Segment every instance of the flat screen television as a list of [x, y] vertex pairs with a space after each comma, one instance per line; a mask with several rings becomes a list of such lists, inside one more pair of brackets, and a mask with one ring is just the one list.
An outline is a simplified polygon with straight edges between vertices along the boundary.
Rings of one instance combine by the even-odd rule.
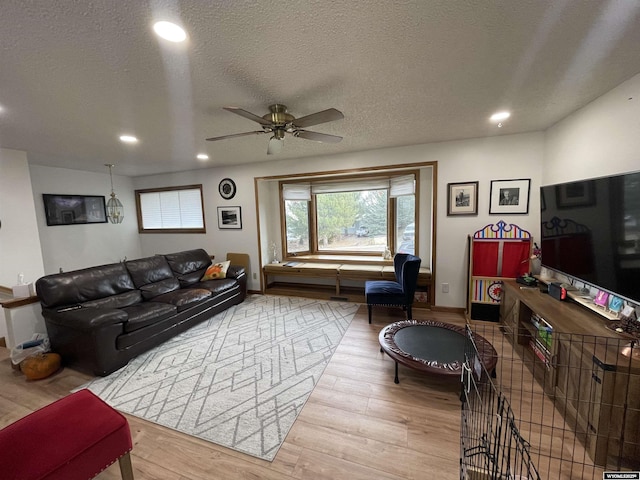
[[99, 223], [107, 223], [105, 196], [75, 195], [43, 194], [46, 221], [48, 226]]
[[544, 267], [548, 267], [578, 280], [640, 304], [640, 172], [625, 174], [541, 187], [541, 262]]

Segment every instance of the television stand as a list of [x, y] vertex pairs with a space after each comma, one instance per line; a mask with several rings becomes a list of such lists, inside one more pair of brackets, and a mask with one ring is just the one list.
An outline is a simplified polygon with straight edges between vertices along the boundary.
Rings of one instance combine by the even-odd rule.
[[547, 396], [553, 399], [556, 409], [573, 429], [595, 464], [604, 467], [622, 465], [640, 470], [640, 359], [623, 354], [634, 338], [630, 335], [616, 333], [605, 326], [609, 321], [573, 301], [559, 301], [535, 288], [523, 287], [513, 280], [504, 280], [503, 296], [500, 308], [500, 321], [506, 335]]

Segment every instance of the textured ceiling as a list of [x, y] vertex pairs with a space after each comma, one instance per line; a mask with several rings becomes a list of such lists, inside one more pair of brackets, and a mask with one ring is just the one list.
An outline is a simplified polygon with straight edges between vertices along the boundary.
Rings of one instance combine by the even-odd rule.
[[[293, 158], [458, 139], [544, 130], [640, 71], [640, 2], [636, 0], [476, 0], [418, 0], [190, 1], [94, 0], [89, 2], [2, 0], [0, 20], [0, 147], [28, 151], [29, 163], [104, 172], [104, 162], [117, 164], [114, 173], [132, 176], [271, 160], [266, 154], [267, 134], [206, 143], [205, 138], [260, 129], [258, 124], [223, 110], [222, 106], [237, 106], [261, 116], [271, 103], [284, 103], [297, 118], [332, 107], [344, 112], [345, 119], [307, 129], [345, 137], [339, 145], [323, 144], [287, 136], [279, 158]], [[151, 31], [152, 22], [163, 19], [183, 24], [189, 41], [178, 45], [159, 40]], [[497, 109], [511, 109], [512, 117], [500, 130], [487, 119]], [[117, 138], [122, 133], [134, 133], [141, 141], [135, 146], [122, 145]], [[208, 163], [194, 159], [200, 151], [211, 155]]]

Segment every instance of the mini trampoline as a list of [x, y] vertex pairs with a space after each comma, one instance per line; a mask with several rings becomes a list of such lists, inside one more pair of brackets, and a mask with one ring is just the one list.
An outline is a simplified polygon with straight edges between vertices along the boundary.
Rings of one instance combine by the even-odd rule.
[[[468, 336], [464, 327], [435, 321], [425, 321], [407, 320], [390, 324], [380, 332], [379, 339], [381, 350], [391, 357], [395, 362], [395, 383], [399, 383], [398, 374], [398, 363], [402, 364], [410, 368], [430, 374], [442, 376], [460, 376], [465, 359], [465, 352], [473, 351], [472, 341]], [[479, 335], [473, 333], [473, 340], [478, 352], [478, 358], [488, 372], [493, 372], [497, 363], [498, 355], [493, 346], [485, 339]]]

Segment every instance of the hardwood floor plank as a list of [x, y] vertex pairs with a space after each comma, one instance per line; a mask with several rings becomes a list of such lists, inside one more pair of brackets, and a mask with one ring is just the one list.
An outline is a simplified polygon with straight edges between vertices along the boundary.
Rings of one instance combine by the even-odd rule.
[[305, 449], [302, 455], [294, 473], [294, 478], [300, 479], [325, 480], [400, 480], [408, 477], [404, 477], [385, 474], [384, 472], [338, 458], [332, 455], [328, 455], [311, 450]]
[[406, 446], [407, 442], [407, 435], [406, 428], [391, 421], [385, 420], [351, 412], [347, 412], [338, 408], [328, 406], [314, 403], [307, 403], [297, 420], [317, 425], [326, 427], [342, 433], [368, 438], [376, 438], [383, 439], [387, 443], [402, 446]]
[[306, 403], [315, 403], [323, 405], [335, 407], [347, 412], [363, 414], [366, 413], [369, 397], [352, 394], [352, 395], [347, 396], [336, 390], [319, 386], [316, 387]]

